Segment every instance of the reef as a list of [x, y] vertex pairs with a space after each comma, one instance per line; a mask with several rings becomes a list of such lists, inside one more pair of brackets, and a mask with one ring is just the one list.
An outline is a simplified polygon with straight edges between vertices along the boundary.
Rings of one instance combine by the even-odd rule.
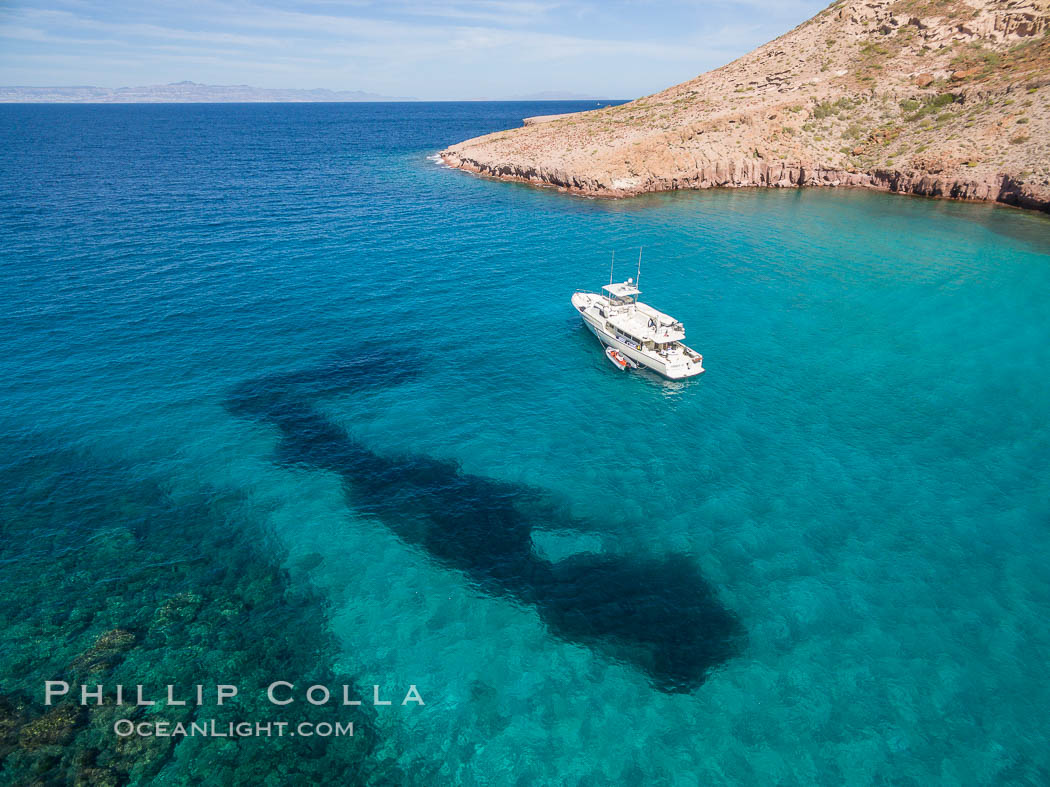
[[[175, 494], [164, 478], [142, 477], [140, 468], [55, 444], [5, 442], [0, 479], [7, 493], [0, 514], [0, 617], [5, 635], [0, 657], [5, 677], [0, 694], [0, 782], [7, 784], [70, 785], [221, 784], [399, 783], [398, 765], [375, 756], [374, 709], [296, 704], [276, 708], [266, 701], [265, 687], [277, 676], [292, 676], [305, 682], [352, 686], [355, 692], [368, 696], [371, 684], [332, 667], [341, 656], [328, 628], [325, 600], [282, 568], [284, 552], [253, 507], [237, 492], [207, 488]], [[82, 704], [71, 693], [51, 706], [44, 705], [44, 681], [131, 686], [230, 682], [231, 677], [250, 690], [220, 708], [116, 706], [109, 696], [103, 705]], [[248, 719], [355, 723], [353, 738], [239, 737], [218, 739], [117, 736], [112, 727], [119, 718], [190, 723], [203, 714], [222, 726]]]

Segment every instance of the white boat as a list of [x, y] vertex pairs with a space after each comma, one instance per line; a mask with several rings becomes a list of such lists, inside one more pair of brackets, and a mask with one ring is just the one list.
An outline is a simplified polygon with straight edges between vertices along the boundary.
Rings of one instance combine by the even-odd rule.
[[637, 300], [640, 292], [631, 278], [625, 282], [613, 283], [602, 287], [602, 293], [578, 291], [572, 295], [572, 304], [581, 315], [587, 328], [605, 345], [616, 350], [629, 360], [646, 367], [670, 379], [681, 379], [703, 374], [702, 356], [684, 344], [685, 332], [681, 322]]

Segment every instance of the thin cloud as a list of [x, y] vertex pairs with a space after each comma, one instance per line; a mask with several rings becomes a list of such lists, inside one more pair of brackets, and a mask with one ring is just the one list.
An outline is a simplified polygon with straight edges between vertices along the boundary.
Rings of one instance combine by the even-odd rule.
[[248, 83], [266, 87], [315, 87], [358, 89], [431, 98], [462, 98], [480, 95], [512, 95], [553, 89], [623, 98], [650, 93], [730, 60], [803, 20], [820, 5], [791, 1], [793, 16], [773, 29], [767, 20], [756, 18], [754, 7], [773, 7], [764, 0], [652, 3], [545, 2], [529, 0], [455, 0], [437, 7], [414, 0], [387, 2], [315, 2], [279, 7], [255, 0], [203, 0], [190, 6], [167, 2], [124, 7], [81, 0], [41, 0], [0, 12], [0, 84], [126, 84], [129, 62], [144, 84], [189, 80], [219, 84]]

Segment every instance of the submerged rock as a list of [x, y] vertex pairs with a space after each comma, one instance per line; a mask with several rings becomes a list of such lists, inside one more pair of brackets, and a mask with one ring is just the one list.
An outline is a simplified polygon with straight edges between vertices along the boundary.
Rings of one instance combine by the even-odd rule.
[[76, 787], [114, 787], [126, 783], [126, 779], [117, 769], [109, 767], [98, 767], [97, 760], [99, 753], [99, 749], [86, 749], [78, 754], [76, 760], [76, 768], [72, 784]]
[[98, 673], [112, 668], [135, 643], [136, 637], [132, 632], [122, 629], [113, 629], [98, 636], [93, 646], [75, 659], [71, 665], [72, 670], [90, 673]]
[[296, 568], [301, 571], [308, 572], [318, 567], [324, 563], [324, 557], [319, 553], [314, 552], [306, 554], [299, 558], [296, 564]]
[[0, 761], [18, 746], [19, 732], [26, 720], [25, 709], [6, 696], [0, 694]]
[[19, 732], [19, 745], [26, 750], [33, 751], [42, 747], [63, 745], [72, 740], [78, 727], [85, 721], [86, 710], [78, 704], [64, 703], [53, 708], [42, 716], [24, 725]]
[[196, 593], [188, 592], [182, 592], [168, 599], [159, 607], [154, 617], [155, 625], [164, 626], [177, 622], [186, 622], [192, 620], [196, 615], [203, 601], [202, 596]]

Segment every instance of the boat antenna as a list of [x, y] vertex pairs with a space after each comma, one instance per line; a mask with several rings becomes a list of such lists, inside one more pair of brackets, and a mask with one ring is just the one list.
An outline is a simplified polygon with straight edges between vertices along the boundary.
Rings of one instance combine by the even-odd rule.
[[637, 290], [638, 287], [638, 283], [640, 280], [640, 270], [642, 255], [642, 246], [639, 249], [639, 254], [637, 271], [634, 285]]
[[612, 252], [612, 259], [610, 269], [610, 277], [609, 284], [611, 285], [613, 282], [613, 270], [615, 259], [615, 249]]

